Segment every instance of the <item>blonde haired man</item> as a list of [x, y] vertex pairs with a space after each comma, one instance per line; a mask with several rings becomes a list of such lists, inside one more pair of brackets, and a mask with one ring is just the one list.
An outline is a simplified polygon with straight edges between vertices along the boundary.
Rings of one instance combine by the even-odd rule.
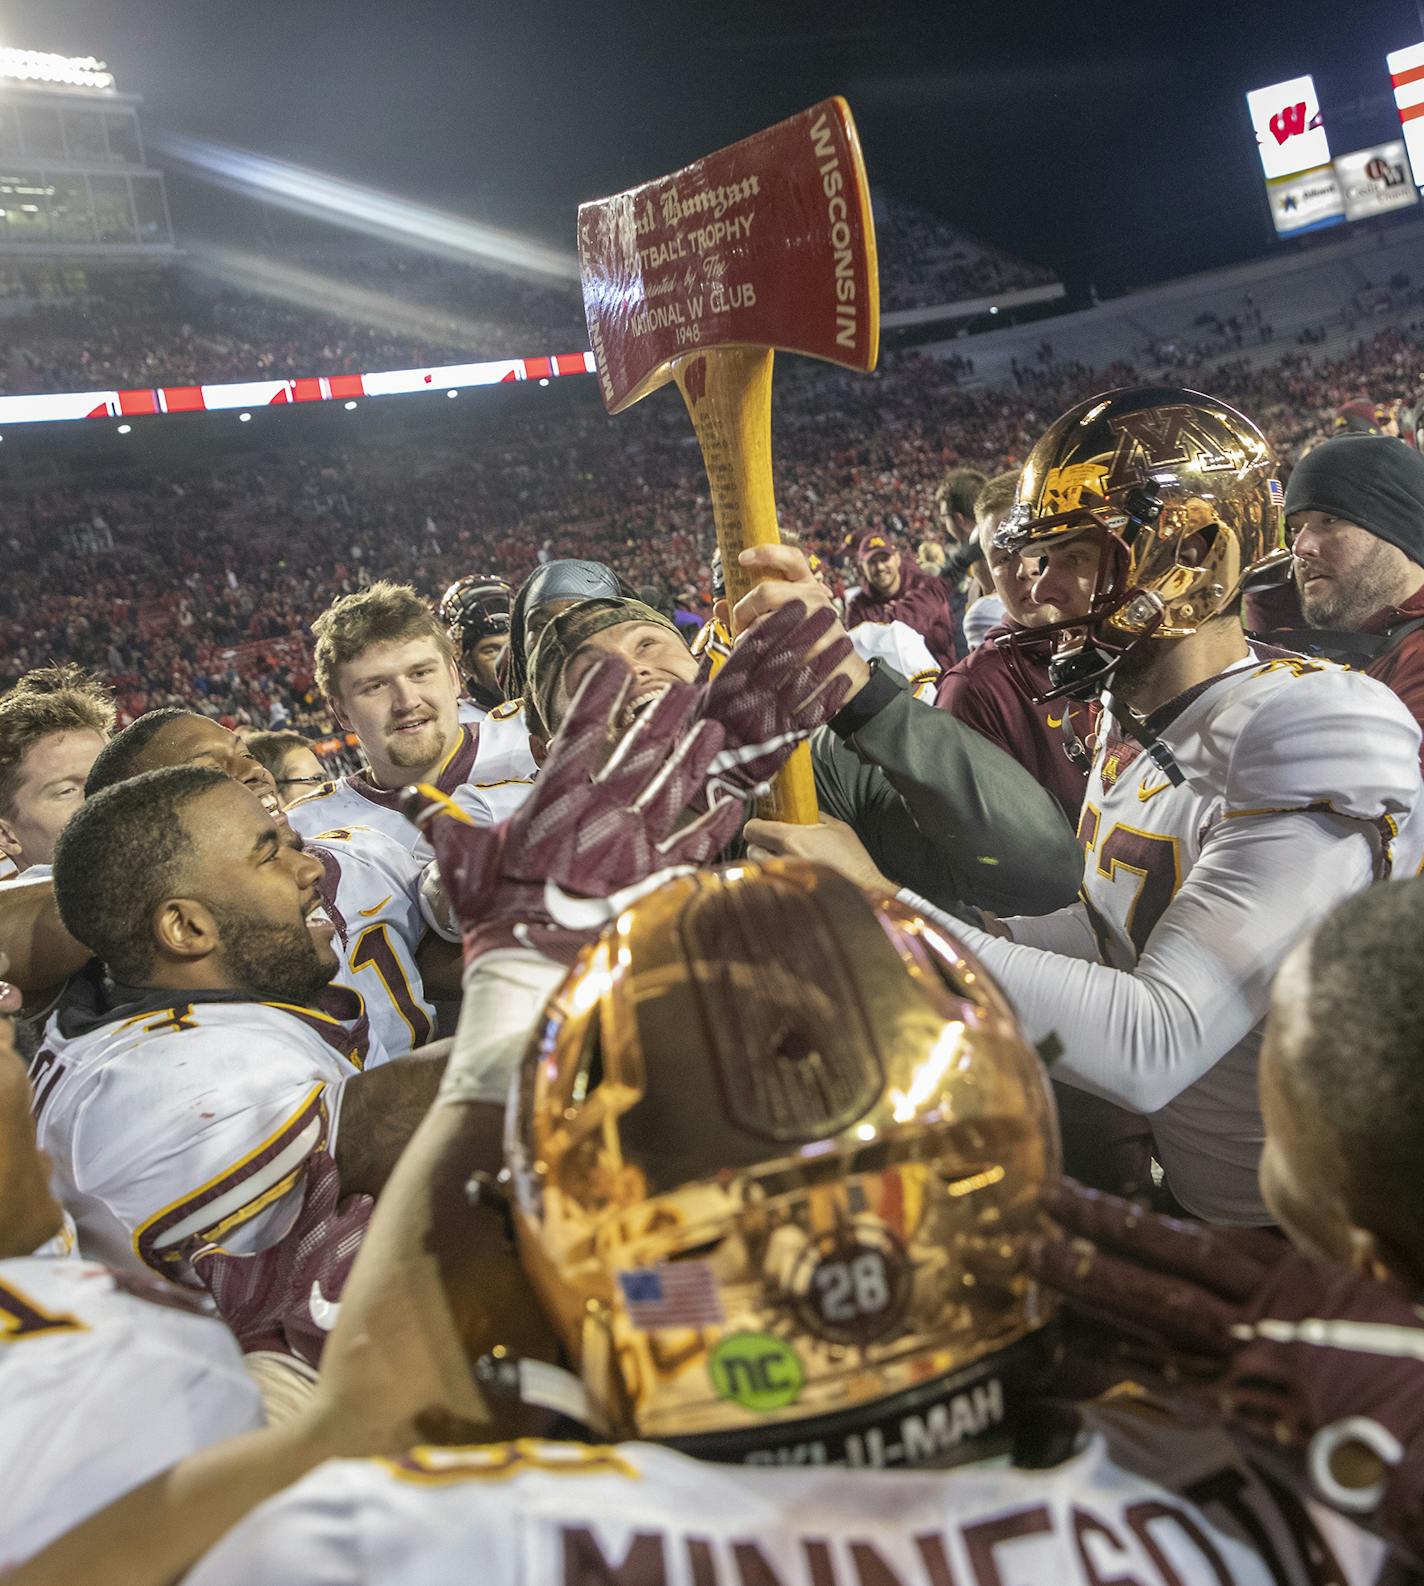
[[421, 835], [397, 806], [401, 789], [423, 781], [457, 798], [482, 820], [501, 820], [528, 796], [535, 767], [517, 703], [493, 711], [483, 723], [462, 725], [457, 714], [461, 683], [450, 638], [432, 611], [410, 586], [381, 581], [337, 600], [314, 622], [316, 682], [341, 727], [357, 735], [369, 766], [297, 803], [289, 813], [293, 827], [307, 838], [334, 828], [372, 826], [418, 849]]

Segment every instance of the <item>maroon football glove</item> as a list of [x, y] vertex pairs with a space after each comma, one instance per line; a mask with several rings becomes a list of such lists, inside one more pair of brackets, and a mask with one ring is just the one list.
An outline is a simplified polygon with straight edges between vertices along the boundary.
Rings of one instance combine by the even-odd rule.
[[822, 643], [839, 623], [834, 611], [826, 606], [809, 613], [800, 600], [792, 601], [755, 623], [735, 644], [727, 660], [707, 689], [700, 719], [721, 724], [726, 743], [708, 766], [707, 800], [712, 805], [729, 798], [740, 800], [763, 793], [796, 744], [837, 713], [850, 687], [850, 679], [837, 671], [854, 650], [847, 635]]
[[684, 822], [690, 804], [706, 783], [709, 767], [724, 746], [724, 729], [715, 721], [696, 719], [705, 691], [691, 684], [673, 684], [625, 729], [623, 715], [634, 676], [622, 661], [611, 656], [589, 671], [576, 696], [528, 801], [508, 820], [496, 827], [478, 827], [452, 800], [430, 788], [408, 790], [402, 804], [434, 846], [444, 888], [462, 930], [467, 961], [495, 947], [531, 946], [566, 962], [632, 899], [674, 872], [709, 861], [729, 841], [741, 824], [741, 806], [725, 801]]
[[318, 1365], [327, 1334], [334, 1325], [340, 1296], [363, 1239], [374, 1208], [374, 1198], [364, 1194], [341, 1195], [340, 1173], [324, 1148], [312, 1152], [306, 1161], [303, 1203], [289, 1232], [280, 1240], [255, 1255], [237, 1255], [216, 1244], [196, 1243], [186, 1252], [195, 1272], [211, 1293], [218, 1311], [245, 1351], [272, 1350], [295, 1354], [310, 1364]]
[[1417, 1556], [1424, 1552], [1424, 1312], [1396, 1290], [1353, 1270], [1306, 1259], [1278, 1237], [1264, 1231], [1215, 1229], [1159, 1216], [1131, 1203], [1066, 1181], [1045, 1207], [1066, 1232], [1037, 1243], [1031, 1263], [1040, 1281], [1066, 1295], [1071, 1309], [1093, 1323], [1092, 1331], [1074, 1334], [1075, 1344], [1131, 1363], [1166, 1396], [1207, 1411], [1230, 1431], [1289, 1459], [1310, 1493]]

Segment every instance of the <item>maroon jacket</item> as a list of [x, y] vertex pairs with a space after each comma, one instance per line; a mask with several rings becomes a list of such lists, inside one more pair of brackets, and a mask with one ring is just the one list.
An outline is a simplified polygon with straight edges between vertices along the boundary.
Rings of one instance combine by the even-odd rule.
[[[1409, 634], [1365, 667], [1366, 674], [1384, 683], [1395, 692], [1424, 732], [1424, 627]], [[1384, 635], [1408, 620], [1424, 617], [1424, 587], [1400, 605], [1383, 608], [1364, 624], [1364, 632]], [[1421, 747], [1421, 768], [1424, 769], [1424, 743]]]
[[933, 657], [941, 668], [952, 666], [964, 652], [963, 640], [953, 612], [949, 587], [944, 579], [925, 572], [911, 556], [902, 553], [900, 559], [901, 579], [898, 593], [884, 600], [867, 587], [861, 588], [851, 600], [846, 613], [846, 627], [852, 627], [862, 622], [887, 623], [898, 619], [923, 636]]
[[[992, 629], [981, 645], [942, 675], [935, 703], [986, 737], [1023, 765], [1063, 808], [1072, 824], [1077, 826], [1087, 784], [1087, 768], [1078, 769], [1064, 750], [1063, 714], [1071, 709], [1071, 722], [1081, 740], [1091, 731], [1091, 708], [1085, 704], [1061, 699], [1036, 705], [1015, 678], [1007, 655], [993, 641], [1015, 629], [1005, 625]], [[1024, 657], [1032, 676], [1047, 689], [1049, 644], [1047, 640]]]

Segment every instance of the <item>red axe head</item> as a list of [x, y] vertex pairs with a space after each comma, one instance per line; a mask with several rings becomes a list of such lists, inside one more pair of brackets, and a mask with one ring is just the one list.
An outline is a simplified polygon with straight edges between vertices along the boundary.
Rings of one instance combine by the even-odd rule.
[[873, 224], [859, 141], [845, 100], [837, 96], [667, 176], [617, 195], [584, 204], [579, 209], [579, 241], [586, 315], [603, 397], [609, 412], [618, 412], [668, 381], [675, 357], [731, 346], [784, 349], [866, 371], [874, 367], [878, 348], [878, 281]]

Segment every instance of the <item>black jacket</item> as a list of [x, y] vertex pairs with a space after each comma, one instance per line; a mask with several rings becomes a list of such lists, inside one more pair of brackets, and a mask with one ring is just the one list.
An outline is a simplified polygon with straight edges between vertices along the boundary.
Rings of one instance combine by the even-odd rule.
[[1003, 915], [1049, 913], [1076, 900], [1083, 862], [1074, 833], [1057, 802], [1023, 767], [987, 739], [946, 712], [915, 698], [903, 677], [880, 664], [872, 683], [832, 724], [813, 735], [812, 750], [817, 796], [823, 813], [852, 824], [878, 867], [890, 878], [949, 910], [967, 905]]

